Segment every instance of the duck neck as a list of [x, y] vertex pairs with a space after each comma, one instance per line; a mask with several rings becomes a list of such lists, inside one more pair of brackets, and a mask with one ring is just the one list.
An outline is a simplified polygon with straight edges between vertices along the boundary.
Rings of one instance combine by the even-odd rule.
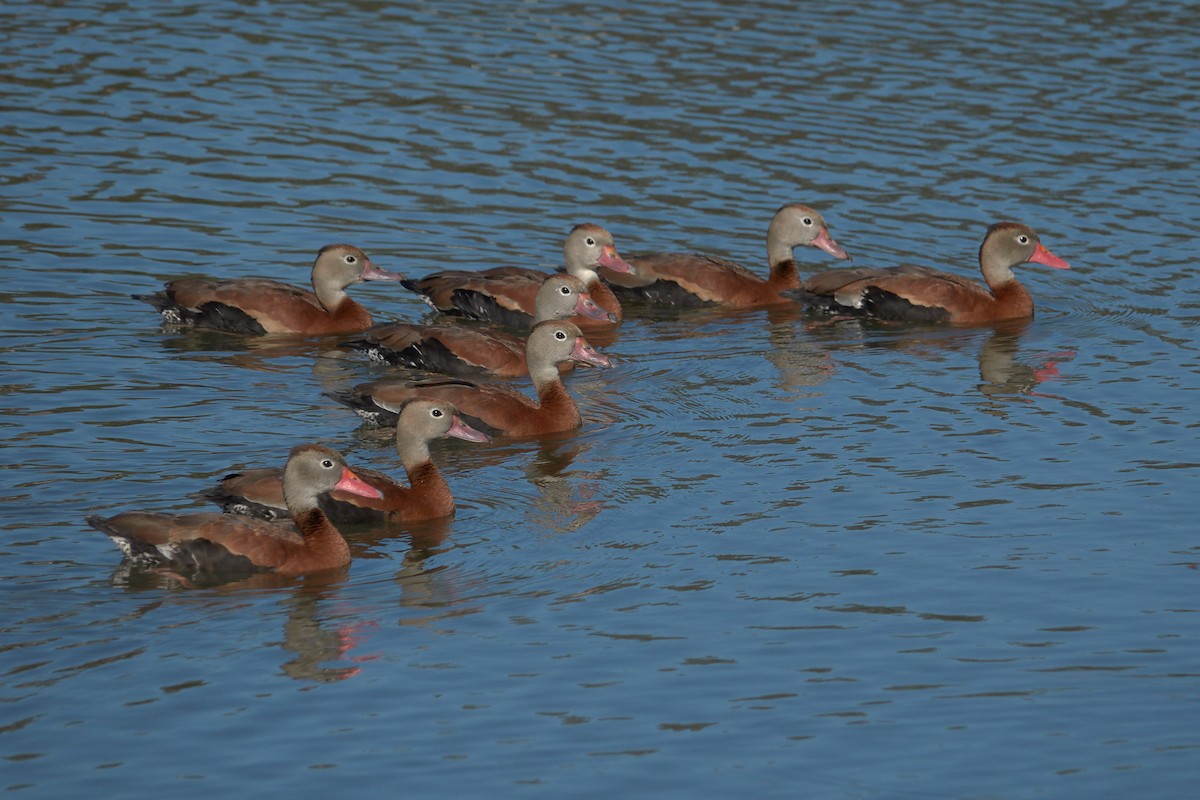
[[314, 276], [312, 283], [314, 293], [319, 303], [330, 313], [336, 313], [347, 303], [354, 303], [345, 290], [345, 287], [336, 282], [321, 280]]
[[586, 288], [593, 301], [603, 310], [617, 315], [619, 320], [622, 316], [622, 311], [620, 303], [618, 299], [607, 284], [598, 280], [594, 284]]
[[308, 510], [293, 514], [292, 519], [303, 540], [302, 552], [312, 553], [322, 563], [332, 567], [349, 563], [352, 558], [347, 542], [320, 509], [315, 507]]
[[319, 540], [331, 537], [341, 540], [341, 536], [320, 509], [318, 503], [318, 495], [304, 486], [298, 484], [298, 479], [285, 468], [283, 479], [283, 492], [284, 500], [293, 521], [309, 548]]
[[1013, 277], [1008, 281], [998, 286], [991, 287], [997, 307], [1003, 309], [1003, 313], [996, 318], [1021, 317], [1032, 316], [1034, 306], [1032, 297], [1027, 289]]
[[413, 491], [421, 496], [443, 494], [449, 498], [449, 488], [440, 472], [433, 462], [430, 452], [428, 440], [421, 438], [413, 439], [398, 439], [397, 450]]
[[797, 289], [801, 286], [799, 271], [789, 249], [785, 258], [781, 260], [772, 260], [768, 282], [774, 291], [780, 291], [790, 289]]
[[768, 262], [773, 272], [776, 266], [784, 262], [793, 260], [793, 243], [784, 238], [779, 231], [775, 230], [777, 221], [773, 220], [768, 232], [767, 241], [767, 250]]
[[422, 438], [415, 438], [398, 435], [397, 442], [397, 453], [403, 466], [407, 473], [411, 473], [422, 465], [431, 461], [431, 456], [428, 441]]
[[980, 270], [985, 281], [994, 294], [1004, 285], [1016, 282], [1013, 270], [1013, 259], [1011, 255], [1006, 255], [1003, 248], [1004, 241], [1002, 237], [990, 233], [981, 244], [979, 251], [979, 260]]
[[565, 268], [567, 273], [581, 281], [587, 291], [591, 292], [592, 288], [600, 283], [599, 275], [597, 271], [593, 268], [576, 264], [566, 263]]
[[327, 297], [318, 295], [318, 300], [327, 312], [323, 327], [313, 329], [320, 332], [347, 332], [363, 330], [372, 324], [371, 314], [361, 305], [343, 291], [338, 291]]
[[557, 363], [535, 363], [528, 363], [530, 377], [539, 398], [551, 387], [555, 384], [561, 384], [561, 377]]
[[449, 486], [441, 472], [431, 460], [426, 461], [412, 468], [407, 469], [407, 473], [413, 493], [428, 505], [444, 514], [452, 513], [454, 508]]
[[537, 386], [540, 409], [540, 415], [544, 418], [562, 419], [577, 425], [581, 420], [577, 406], [556, 372], [553, 379]]

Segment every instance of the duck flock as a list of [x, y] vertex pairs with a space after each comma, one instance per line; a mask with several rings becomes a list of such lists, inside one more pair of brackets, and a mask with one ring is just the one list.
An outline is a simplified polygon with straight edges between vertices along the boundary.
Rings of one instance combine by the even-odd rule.
[[[377, 471], [349, 467], [338, 452], [313, 443], [294, 447], [282, 468], [254, 469], [227, 476], [206, 493], [223, 511], [174, 514], [132, 511], [105, 518], [89, 515], [87, 522], [110, 537], [130, 562], [182, 576], [237, 576], [265, 571], [293, 577], [346, 567], [352, 555], [337, 526], [354, 523], [415, 522], [453, 515], [453, 495], [430, 456], [430, 441], [445, 436], [481, 443], [496, 437], [533, 437], [578, 428], [582, 417], [562, 378], [578, 363], [609, 368], [610, 360], [587, 343], [586, 332], [618, 326], [626, 315], [651, 306], [752, 308], [801, 303], [820, 313], [906, 322], [976, 325], [1033, 315], [1031, 294], [1014, 278], [1013, 267], [1029, 262], [1065, 270], [1069, 264], [1045, 248], [1031, 227], [1011, 221], [990, 225], [978, 252], [985, 284], [924, 266], [856, 267], [822, 270], [803, 280], [795, 260], [795, 248], [811, 245], [838, 259], [850, 260], [817, 210], [797, 203], [783, 206], [771, 220], [767, 233], [768, 277], [726, 259], [701, 254], [653, 253], [621, 257], [608, 230], [594, 224], [578, 224], [565, 239], [563, 272], [547, 273], [520, 267], [441, 271], [414, 280], [377, 268], [360, 248], [340, 243], [321, 248], [312, 269], [312, 291], [263, 278], [176, 279], [154, 294], [133, 296], [156, 307], [167, 325], [214, 329], [249, 336], [342, 336], [341, 346], [382, 363], [426, 371], [430, 377], [382, 379], [329, 395], [372, 425], [393, 426], [406, 484]], [[346, 293], [348, 286], [364, 281], [400, 282], [441, 314], [431, 325], [398, 321], [375, 325], [368, 311]], [[494, 379], [527, 377], [534, 386], [536, 399]]]

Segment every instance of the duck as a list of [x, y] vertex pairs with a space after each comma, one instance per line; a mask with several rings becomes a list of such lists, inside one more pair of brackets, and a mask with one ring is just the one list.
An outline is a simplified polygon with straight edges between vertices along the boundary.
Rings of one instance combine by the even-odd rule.
[[245, 516], [215, 512], [173, 514], [141, 511], [124, 512], [107, 518], [96, 515], [86, 517], [87, 524], [109, 536], [128, 561], [136, 565], [197, 574], [231, 574], [271, 572], [286, 576], [298, 576], [348, 566], [351, 557], [347, 542], [319, 506], [318, 496], [334, 490], [378, 500], [383, 494], [354, 473], [337, 451], [315, 443], [293, 447], [283, 472], [282, 490], [293, 525], [285, 526]]
[[438, 399], [451, 402], [472, 427], [494, 436], [530, 437], [570, 430], [579, 427], [582, 421], [577, 405], [563, 384], [558, 364], [570, 360], [599, 367], [611, 367], [611, 360], [588, 344], [579, 328], [571, 321], [552, 321], [539, 322], [531, 331], [527, 341], [526, 354], [531, 379], [538, 396], [535, 400], [505, 384], [483, 383], [448, 377], [414, 380], [392, 379], [360, 384], [347, 391], [328, 393], [332, 399], [349, 407], [365, 421], [381, 427], [394, 424], [397, 412], [408, 402], [416, 398]]
[[[342, 343], [343, 348], [364, 352], [371, 359], [382, 363], [459, 376], [518, 378], [530, 375], [525, 354], [525, 338], [502, 330], [447, 323], [422, 324], [402, 322], [392, 322], [370, 327], [362, 338]], [[592, 319], [612, 320], [612, 314], [601, 309], [591, 298], [581, 280], [568, 274], [553, 274], [545, 279], [536, 295], [534, 324], [548, 320], [561, 320], [577, 315]], [[572, 362], [565, 362], [559, 366], [565, 370], [573, 366]]]
[[986, 286], [960, 276], [927, 267], [910, 265], [886, 268], [856, 268], [831, 270], [815, 274], [806, 280], [798, 296], [814, 308], [839, 314], [893, 321], [978, 325], [1033, 316], [1034, 304], [1029, 291], [1015, 279], [1013, 267], [1032, 262], [1058, 269], [1069, 269], [1069, 263], [1047, 250], [1032, 227], [1017, 222], [1002, 221], [989, 225], [979, 250], [979, 264]]
[[[402, 281], [402, 285], [417, 293], [431, 307], [442, 313], [489, 321], [519, 330], [528, 330], [536, 313], [534, 302], [536, 293], [549, 273], [525, 267], [502, 266], [478, 271], [449, 270], [433, 273], [419, 279]], [[574, 226], [564, 244], [564, 264], [566, 272], [582, 281], [594, 302], [610, 316], [601, 320], [577, 315], [570, 320], [583, 328], [610, 327], [623, 321], [623, 312], [619, 300], [599, 278], [597, 270], [603, 268], [617, 274], [629, 273], [633, 268], [618, 253], [611, 233], [599, 225], [585, 223]]]
[[[431, 458], [430, 441], [444, 436], [475, 442], [488, 442], [491, 438], [465, 423], [450, 402], [431, 400], [414, 400], [403, 407], [396, 422], [396, 449], [409, 482], [407, 486], [382, 473], [359, 467], [352, 469], [362, 481], [378, 490], [381, 496], [372, 498], [336, 489], [319, 497], [320, 509], [336, 524], [382, 524], [390, 522], [410, 523], [452, 516], [456, 509], [449, 485]], [[227, 475], [201, 496], [218, 503], [226, 513], [244, 514], [272, 521], [286, 517], [283, 488], [283, 469], [276, 467], [245, 470]]]
[[600, 275], [622, 303], [638, 302], [674, 307], [722, 306], [732, 308], [752, 308], [795, 302], [781, 293], [800, 288], [801, 282], [793, 251], [797, 246], [812, 245], [839, 259], [850, 259], [849, 255], [830, 235], [828, 226], [821, 214], [807, 205], [792, 203], [781, 207], [770, 222], [767, 234], [768, 277], [764, 279], [746, 267], [726, 259], [710, 255], [666, 252], [631, 255], [628, 260], [634, 270], [627, 274], [616, 273], [601, 266]]
[[250, 335], [283, 334], [312, 336], [361, 332], [373, 324], [369, 312], [346, 293], [347, 286], [364, 281], [401, 282], [405, 276], [375, 267], [361, 248], [346, 244], [330, 244], [320, 249], [312, 268], [312, 291], [270, 279], [249, 277], [218, 280], [194, 277], [182, 278], [168, 282], [163, 290], [152, 294], [131, 296], [156, 307], [166, 324], [189, 326]]

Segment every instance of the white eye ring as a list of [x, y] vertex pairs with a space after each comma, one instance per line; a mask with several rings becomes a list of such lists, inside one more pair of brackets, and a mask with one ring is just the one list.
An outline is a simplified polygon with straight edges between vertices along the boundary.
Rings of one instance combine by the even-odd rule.
[[1022, 234], [1018, 236], [1018, 242], [1021, 244], [1026, 244], [1030, 241], [1027, 235]]
[[572, 294], [572, 289], [568, 286], [561, 286], [559, 292], [564, 295], [568, 295]]
[[353, 264], [357, 262], [357, 257], [352, 254], [347, 254], [344, 258], [345, 263], [349, 264]]
[[561, 341], [567, 339], [567, 334], [563, 331], [560, 330], [555, 332], [555, 338]]
[[321, 463], [322, 468], [327, 469], [332, 469], [335, 465], [333, 461], [329, 459], [324, 459]]
[[596, 240], [591, 237], [587, 237], [585, 243], [590, 247], [595, 246]]
[[435, 408], [430, 411], [432, 417], [436, 418], [440, 418], [443, 416], [443, 412], [440, 408]]
[[811, 217], [804, 217], [802, 220], [803, 224], [807, 226], [811, 226], [814, 224]]

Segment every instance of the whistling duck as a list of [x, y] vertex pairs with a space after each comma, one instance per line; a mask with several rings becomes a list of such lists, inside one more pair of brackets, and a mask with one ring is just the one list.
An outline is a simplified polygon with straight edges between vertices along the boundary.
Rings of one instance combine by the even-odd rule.
[[[403, 285], [419, 294], [431, 306], [440, 312], [496, 322], [517, 329], [528, 329], [535, 314], [534, 301], [537, 292], [548, 273], [523, 267], [506, 266], [477, 271], [450, 270], [432, 274], [420, 279], [402, 281]], [[596, 270], [602, 266], [615, 273], [629, 273], [632, 268], [617, 252], [611, 233], [597, 224], [579, 224], [571, 231], [564, 245], [564, 264], [567, 272], [581, 280], [595, 303], [613, 317], [593, 321], [578, 315], [570, 320], [584, 328], [607, 327], [622, 320], [620, 302], [600, 280]]]
[[360, 332], [373, 324], [369, 312], [345, 293], [347, 286], [363, 281], [400, 282], [404, 276], [376, 268], [361, 249], [347, 244], [332, 244], [320, 250], [312, 268], [313, 292], [265, 278], [238, 278], [216, 281], [200, 278], [182, 278], [167, 283], [164, 291], [149, 295], [133, 295], [134, 299], [147, 301], [160, 312], [165, 322], [220, 330], [233, 333], [319, 335]]
[[585, 341], [579, 328], [569, 321], [545, 321], [535, 326], [527, 339], [527, 360], [531, 377], [538, 397], [536, 401], [506, 385], [472, 383], [463, 379], [441, 378], [416, 381], [388, 380], [362, 384], [346, 392], [330, 393], [330, 397], [350, 407], [366, 421], [382, 426], [393, 424], [397, 408], [415, 398], [443, 399], [453, 403], [465, 419], [474, 427], [495, 435], [534, 436], [573, 429], [582, 423], [578, 408], [562, 382], [557, 364], [567, 360], [607, 367], [611, 365], [608, 358], [598, 353]]
[[1030, 261], [1058, 269], [1069, 269], [1068, 263], [1047, 250], [1030, 227], [1016, 222], [998, 222], [989, 227], [979, 251], [980, 268], [988, 287], [959, 276], [925, 267], [907, 265], [893, 268], [868, 268], [831, 270], [810, 276], [798, 295], [814, 307], [839, 313], [897, 321], [940, 322], [971, 325], [1032, 316], [1035, 307], [1029, 292], [1014, 278], [1013, 267]]
[[89, 525], [107, 534], [130, 561], [143, 566], [162, 567], [189, 573], [241, 573], [267, 571], [292, 576], [345, 566], [351, 561], [346, 541], [318, 506], [318, 496], [334, 489], [366, 497], [380, 498], [382, 492], [362, 481], [335, 451], [319, 445], [299, 445], [292, 450], [283, 473], [283, 491], [294, 528], [242, 516], [212, 512], [173, 514], [146, 512], [124, 512], [108, 518], [93, 515], [85, 518]]
[[[372, 359], [384, 363], [455, 375], [490, 375], [500, 377], [523, 377], [529, 374], [525, 353], [525, 339], [507, 332], [447, 323], [425, 325], [401, 322], [394, 322], [375, 326], [364, 332], [366, 338], [343, 343], [343, 347], [364, 352]], [[577, 315], [595, 319], [608, 319], [612, 316], [598, 307], [585, 290], [580, 280], [568, 274], [555, 274], [545, 279], [535, 299], [535, 322], [564, 319]], [[568, 368], [573, 365], [566, 361], [561, 367]]]
[[[399, 522], [413, 522], [453, 515], [455, 508], [449, 486], [431, 458], [429, 444], [433, 439], [445, 436], [476, 442], [487, 442], [490, 438], [463, 422], [452, 404], [444, 401], [417, 400], [406, 405], [399, 413], [396, 428], [396, 448], [410, 483], [407, 487], [382, 473], [358, 467], [353, 470], [362, 481], [378, 490], [382, 497], [371, 498], [337, 490], [319, 496], [319, 505], [328, 517], [336, 524]], [[225, 512], [244, 514], [270, 520], [282, 518], [286, 512], [283, 493], [283, 469], [262, 467], [228, 475], [203, 496], [220, 504]]]
[[769, 275], [765, 280], [744, 267], [726, 259], [698, 254], [672, 253], [655, 253], [636, 255], [627, 258], [635, 270], [629, 275], [619, 275], [603, 269], [600, 274], [623, 302], [640, 301], [669, 306], [686, 307], [717, 305], [738, 308], [747, 308], [792, 302], [780, 292], [801, 287], [801, 281], [793, 253], [794, 248], [804, 245], [815, 246], [840, 259], [849, 259], [848, 253], [832, 239], [823, 217], [816, 210], [801, 204], [784, 205], [775, 215], [768, 228], [767, 241]]

